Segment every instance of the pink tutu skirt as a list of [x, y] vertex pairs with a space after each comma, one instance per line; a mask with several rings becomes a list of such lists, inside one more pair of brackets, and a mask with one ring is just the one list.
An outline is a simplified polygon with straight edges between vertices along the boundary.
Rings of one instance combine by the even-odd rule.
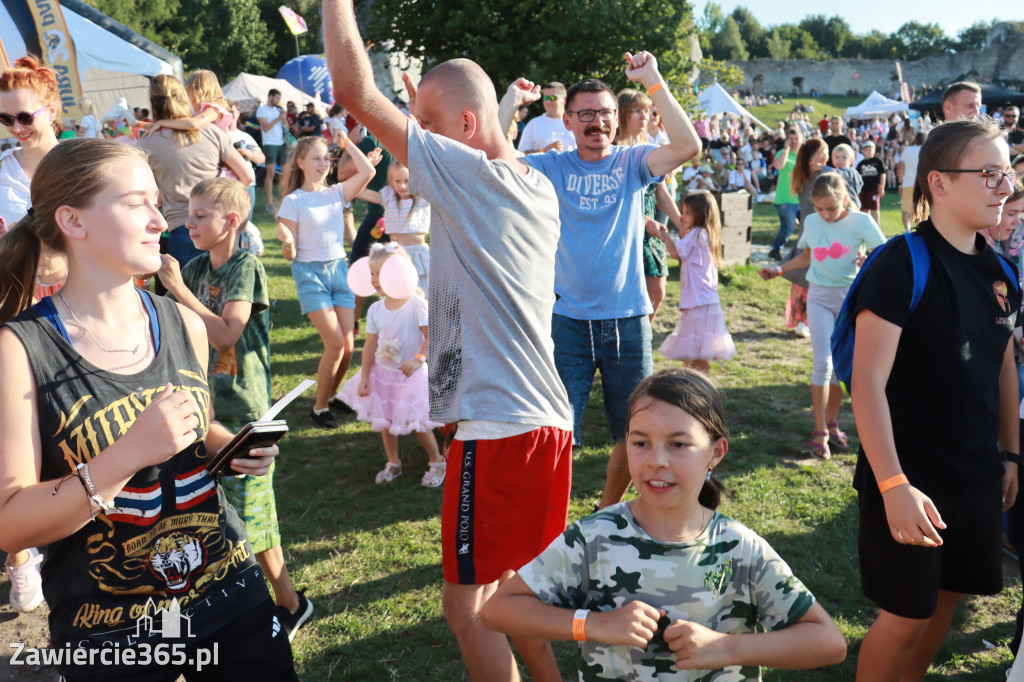
[[354, 410], [360, 420], [369, 423], [372, 429], [379, 431], [386, 429], [394, 435], [403, 435], [415, 432], [427, 432], [442, 425], [429, 420], [429, 408], [427, 371], [421, 370], [408, 377], [398, 370], [384, 367], [375, 362], [370, 371], [370, 395], [365, 397], [357, 395], [362, 372], [358, 372], [345, 382], [337, 396]]
[[665, 340], [658, 350], [667, 358], [685, 361], [728, 361], [736, 355], [736, 348], [730, 335], [727, 330], [723, 313], [720, 304], [714, 303], [681, 310], [679, 320], [675, 329]]

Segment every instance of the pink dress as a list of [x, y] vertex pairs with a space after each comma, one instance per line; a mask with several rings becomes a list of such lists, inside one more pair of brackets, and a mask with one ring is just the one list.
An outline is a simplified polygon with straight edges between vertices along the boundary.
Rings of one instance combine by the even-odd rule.
[[706, 229], [694, 227], [682, 238], [676, 241], [676, 247], [680, 260], [680, 318], [674, 331], [665, 340], [659, 350], [667, 358], [686, 361], [728, 361], [737, 353], [733, 340], [727, 330], [717, 291], [718, 281], [718, 272], [711, 254]]
[[386, 429], [395, 435], [429, 431], [442, 425], [429, 420], [428, 374], [426, 364], [407, 378], [398, 368], [405, 361], [414, 359], [419, 352], [424, 340], [421, 328], [427, 325], [427, 301], [421, 297], [413, 295], [398, 310], [388, 310], [383, 299], [373, 303], [367, 313], [367, 334], [378, 334], [377, 347], [370, 373], [370, 394], [364, 397], [357, 394], [362, 372], [355, 373], [342, 387], [337, 396], [355, 410], [359, 419], [370, 424], [373, 429], [379, 431]]

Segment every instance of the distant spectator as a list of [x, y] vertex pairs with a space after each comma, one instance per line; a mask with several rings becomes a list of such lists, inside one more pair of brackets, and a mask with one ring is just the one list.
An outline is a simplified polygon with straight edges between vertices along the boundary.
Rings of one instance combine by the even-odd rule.
[[823, 134], [823, 138], [828, 146], [828, 151], [830, 158], [828, 165], [832, 166], [831, 156], [835, 149], [841, 144], [846, 144], [852, 148], [853, 142], [844, 132], [845, 125], [843, 119], [839, 116], [833, 116], [829, 122], [827, 134]]
[[972, 120], [978, 119], [980, 115], [980, 108], [982, 103], [981, 88], [978, 84], [967, 81], [961, 81], [949, 85], [944, 92], [942, 100], [942, 108], [944, 120], [950, 121], [956, 118], [966, 118]]
[[544, 85], [541, 90], [545, 114], [531, 119], [526, 123], [519, 141], [518, 149], [525, 154], [530, 154], [551, 151], [572, 151], [576, 149], [576, 143], [573, 134], [567, 129], [563, 119], [566, 107], [566, 88], [562, 83], [553, 81]]
[[306, 105], [305, 111], [297, 117], [297, 123], [299, 134], [297, 137], [301, 136], [320, 135], [323, 123], [321, 117], [319, 116], [313, 103], [309, 101]]
[[90, 138], [96, 138], [100, 136], [100, 127], [99, 122], [94, 113], [94, 106], [91, 100], [87, 97], [83, 97], [79, 102], [79, 106], [84, 115], [79, 123], [77, 131], [79, 137]]
[[1006, 107], [1003, 111], [1003, 126], [1007, 133], [1007, 139], [1010, 146], [1010, 155], [1013, 157], [1024, 152], [1024, 129], [1021, 128], [1019, 118], [1020, 112], [1018, 107], [1013, 105]]
[[886, 170], [882, 160], [876, 157], [876, 147], [874, 142], [869, 141], [862, 144], [861, 149], [864, 158], [855, 168], [862, 178], [863, 184], [860, 195], [861, 207], [866, 212], [880, 225], [880, 204], [885, 188], [883, 181], [886, 175]]

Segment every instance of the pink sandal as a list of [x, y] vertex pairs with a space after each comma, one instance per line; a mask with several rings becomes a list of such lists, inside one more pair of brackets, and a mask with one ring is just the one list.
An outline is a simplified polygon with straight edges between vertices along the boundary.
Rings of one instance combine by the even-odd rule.
[[[830, 459], [831, 454], [829, 449], [828, 440], [829, 435], [828, 431], [812, 431], [812, 439], [807, 443], [810, 453], [814, 456], [824, 460]], [[821, 442], [817, 439], [821, 437], [826, 437], [825, 442]]]
[[829, 434], [828, 437], [828, 443], [838, 448], [845, 449], [849, 443], [849, 439], [847, 434], [838, 428], [838, 422], [832, 422], [827, 424]]
[[393, 482], [398, 477], [402, 475], [402, 466], [400, 463], [388, 462], [383, 470], [378, 473], [375, 478], [375, 483], [380, 484]]

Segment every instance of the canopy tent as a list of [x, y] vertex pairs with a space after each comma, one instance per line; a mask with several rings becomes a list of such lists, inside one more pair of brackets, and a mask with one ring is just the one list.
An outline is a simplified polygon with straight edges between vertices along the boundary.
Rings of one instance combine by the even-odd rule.
[[876, 91], [872, 91], [868, 97], [860, 104], [856, 106], [847, 108], [845, 115], [848, 118], [868, 118], [876, 116], [885, 116], [890, 114], [907, 110], [910, 106], [906, 103], [888, 98]]
[[[982, 91], [982, 102], [988, 109], [990, 114], [995, 108], [1011, 105], [1024, 106], [1024, 92], [1014, 91], [1004, 87], [991, 84], [980, 84]], [[945, 87], [917, 100], [909, 104], [909, 108], [921, 111], [933, 111], [941, 115], [942, 99]]]
[[732, 113], [738, 116], [748, 118], [766, 130], [771, 132], [771, 129], [752, 114], [734, 99], [719, 83], [715, 82], [698, 95], [698, 105], [710, 116], [721, 113]]
[[[61, 0], [60, 5], [73, 45], [83, 92], [93, 101], [97, 116], [113, 106], [119, 97], [125, 97], [132, 106], [149, 106], [149, 78], [161, 74], [182, 76], [182, 61], [175, 56], [79, 0]], [[4, 0], [0, 13], [0, 42], [10, 62], [29, 53], [44, 55], [27, 0]]]
[[321, 115], [325, 112], [325, 106], [318, 96], [312, 97], [294, 87], [286, 80], [244, 73], [240, 73], [237, 77], [222, 88], [225, 98], [238, 104], [240, 111], [249, 112], [254, 111], [262, 104], [266, 102], [269, 91], [275, 89], [282, 93], [281, 104], [291, 101], [295, 102], [297, 109], [301, 112], [307, 102], [313, 102]]

